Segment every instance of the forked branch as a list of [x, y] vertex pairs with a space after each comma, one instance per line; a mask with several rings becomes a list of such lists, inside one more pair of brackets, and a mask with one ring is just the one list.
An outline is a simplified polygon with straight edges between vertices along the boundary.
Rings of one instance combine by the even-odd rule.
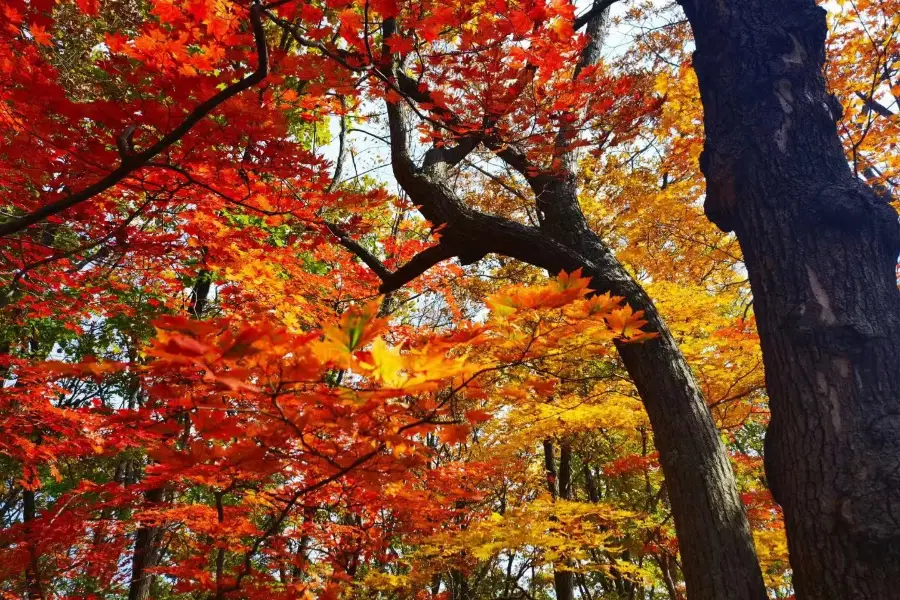
[[414, 257], [396, 271], [392, 272], [375, 256], [360, 244], [354, 240], [337, 225], [330, 223], [325, 224], [344, 247], [355, 255], [375, 273], [383, 283], [379, 287], [379, 293], [387, 294], [397, 290], [418, 277], [434, 266], [443, 261], [457, 256], [458, 252], [448, 244], [440, 243], [425, 250]]

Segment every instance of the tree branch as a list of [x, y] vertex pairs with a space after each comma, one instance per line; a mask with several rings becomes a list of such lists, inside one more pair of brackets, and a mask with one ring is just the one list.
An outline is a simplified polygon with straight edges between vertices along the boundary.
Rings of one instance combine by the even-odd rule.
[[257, 69], [251, 74], [239, 81], [228, 86], [193, 109], [179, 125], [146, 150], [136, 153], [131, 151], [131, 138], [133, 134], [133, 126], [129, 126], [117, 140], [117, 145], [122, 159], [120, 165], [101, 180], [58, 201], [48, 204], [25, 215], [0, 224], [0, 237], [17, 233], [47, 218], [79, 204], [111, 188], [185, 136], [193, 127], [220, 105], [237, 94], [257, 84], [265, 78], [268, 72], [268, 52], [261, 17], [262, 9], [257, 3], [250, 8], [250, 20], [255, 39], [258, 62]]
[[337, 225], [326, 221], [325, 225], [344, 247], [359, 258], [384, 282], [391, 278], [392, 274], [383, 264], [380, 260], [348, 235]]
[[375, 273], [383, 283], [379, 287], [379, 293], [388, 294], [397, 290], [424, 273], [433, 266], [456, 255], [457, 251], [448, 244], [442, 243], [430, 247], [414, 257], [407, 263], [394, 272], [389, 271], [380, 260], [342, 230], [338, 225], [326, 222], [326, 226], [338, 239], [342, 246], [355, 255]]
[[895, 113], [871, 97], [866, 95], [859, 91], [855, 93], [863, 102], [865, 107], [870, 110], [883, 117], [889, 118], [895, 116]]
[[346, 143], [346, 139], [348, 131], [347, 125], [346, 104], [346, 99], [342, 95], [340, 99], [342, 110], [340, 121], [340, 130], [338, 140], [338, 153], [335, 164], [335, 169], [331, 181], [325, 190], [330, 193], [340, 181], [346, 159], [346, 154], [347, 150]]
[[142, 214], [145, 208], [150, 204], [156, 200], [152, 197], [139, 205], [137, 209], [131, 212], [124, 221], [114, 228], [107, 234], [96, 240], [84, 244], [72, 250], [65, 252], [57, 252], [43, 259], [36, 261], [25, 266], [17, 272], [10, 283], [10, 287], [16, 286], [20, 279], [33, 270], [59, 260], [72, 257], [102, 244], [116, 236], [127, 228], [135, 218]]
[[456, 256], [456, 250], [446, 243], [440, 243], [432, 246], [415, 256], [386, 279], [379, 288], [379, 292], [386, 294], [397, 290], [418, 277], [434, 266], [443, 261]]
[[446, 165], [448, 167], [456, 166], [466, 158], [481, 142], [481, 135], [472, 135], [460, 139], [455, 146], [449, 147], [432, 147], [426, 153], [423, 162], [424, 169], [440, 164]]

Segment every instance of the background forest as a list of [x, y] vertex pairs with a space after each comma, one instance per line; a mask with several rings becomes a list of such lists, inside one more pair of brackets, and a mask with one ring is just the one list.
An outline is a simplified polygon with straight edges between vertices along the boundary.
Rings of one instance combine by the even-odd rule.
[[[681, 6], [650, 0], [269, 0], [4, 0], [0, 12], [0, 365], [0, 590], [2, 598], [165, 599], [673, 600], [715, 598], [792, 598], [796, 592], [782, 513], [766, 482], [763, 442], [770, 415], [754, 302], [741, 245], [704, 215], [704, 114], [693, 62], [694, 38]], [[837, 131], [853, 174], [888, 200], [896, 176], [900, 85], [900, 5], [893, 0], [825, 2], [829, 29], [823, 77], [836, 104]], [[787, 113], [801, 91], [788, 85], [776, 93]]]

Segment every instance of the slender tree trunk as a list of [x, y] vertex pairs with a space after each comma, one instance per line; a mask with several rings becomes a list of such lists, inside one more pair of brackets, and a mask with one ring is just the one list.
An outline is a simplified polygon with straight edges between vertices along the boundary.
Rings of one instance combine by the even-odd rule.
[[[146, 571], [156, 565], [158, 558], [161, 532], [160, 528], [143, 525], [136, 531], [132, 563], [132, 573], [129, 587], [128, 600], [143, 600], [148, 599], [153, 576]], [[160, 503], [163, 498], [163, 488], [158, 488], [147, 491], [144, 498], [147, 503]]]
[[[559, 468], [557, 470], [553, 442], [547, 438], [543, 443], [545, 466], [548, 488], [554, 500], [557, 498], [570, 499], [571, 489], [571, 450], [570, 445], [565, 443], [561, 444]], [[574, 600], [574, 579], [573, 572], [559, 569], [565, 565], [561, 560], [554, 564], [554, 587], [556, 600]]]
[[630, 278], [613, 294], [624, 295], [634, 310], [644, 310], [649, 329], [659, 334], [657, 338], [641, 343], [617, 344], [620, 356], [640, 395], [651, 422], [673, 512], [686, 584], [692, 600], [764, 600], [766, 593], [748, 524], [728, 457], [705, 400], [680, 349], [646, 293]]
[[[40, 600], [44, 598], [40, 578], [38, 556], [34, 539], [34, 532], [29, 529], [28, 534], [29, 540], [28, 544], [29, 556], [29, 561], [25, 571], [26, 594], [29, 600]], [[27, 526], [34, 521], [36, 517], [36, 502], [34, 490], [25, 490], [23, 493], [23, 521]]]
[[450, 572], [450, 582], [451, 600], [473, 600], [470, 590], [469, 582], [465, 574], [461, 570], [455, 569]]
[[[560, 500], [572, 500], [572, 472], [571, 465], [572, 455], [570, 442], [562, 441], [560, 444], [560, 455], [558, 471], [558, 487]], [[574, 587], [575, 583], [574, 572], [564, 570], [556, 569], [554, 573], [554, 578], [557, 594], [557, 600], [575, 600]], [[571, 562], [567, 562], [562, 565], [568, 564], [571, 567]]]
[[672, 562], [669, 557], [663, 554], [660, 554], [655, 557], [661, 573], [664, 585], [671, 600], [683, 600], [682, 596], [679, 592], [676, 585], [675, 580], [672, 574]]
[[545, 439], [542, 444], [544, 453], [545, 473], [548, 489], [554, 501], [558, 496], [558, 475], [556, 467], [556, 463], [554, 453], [554, 447], [551, 439]]
[[680, 0], [694, 31], [697, 50], [694, 57], [705, 114], [706, 146], [700, 163], [707, 180], [706, 213], [722, 230], [735, 232], [742, 247], [752, 288], [770, 399], [771, 421], [766, 438], [766, 473], [771, 490], [784, 511], [797, 598], [883, 599], [900, 597], [900, 308], [896, 269], [900, 237], [895, 210], [850, 172], [835, 127], [841, 105], [827, 93], [822, 73], [826, 32], [825, 11], [809, 0], [719, 2]]
[[[296, 557], [297, 559], [292, 570], [292, 581], [301, 581], [305, 580], [309, 566], [310, 561], [309, 552], [312, 539], [311, 535], [305, 532], [300, 538]], [[313, 506], [305, 506], [303, 510], [303, 522], [306, 526], [314, 522], [317, 509]]]
[[[128, 600], [144, 600], [148, 599], [153, 576], [147, 570], [155, 566], [161, 558], [161, 550], [162, 532], [161, 528], [147, 525], [141, 525], [135, 535], [135, 542], [132, 561], [132, 572], [129, 587]], [[204, 269], [200, 271], [192, 289], [189, 301], [188, 312], [193, 318], [198, 319], [202, 318], [208, 299], [212, 281], [210, 272]], [[161, 488], [153, 488], [144, 493], [145, 502], [152, 505], [163, 501], [165, 489]]]
[[567, 441], [560, 441], [560, 448], [559, 473], [559, 498], [566, 500], [572, 500], [572, 469], [571, 465], [572, 457], [571, 444]]
[[601, 498], [600, 493], [597, 487], [595, 478], [588, 463], [583, 465], [583, 473], [585, 480], [585, 485], [589, 500], [594, 503], [600, 502]]

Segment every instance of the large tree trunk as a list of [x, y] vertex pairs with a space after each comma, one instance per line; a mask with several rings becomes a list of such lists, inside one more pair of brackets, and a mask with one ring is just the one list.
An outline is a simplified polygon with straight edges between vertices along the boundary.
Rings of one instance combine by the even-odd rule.
[[835, 127], [841, 107], [827, 92], [821, 72], [826, 34], [825, 11], [809, 0], [747, 0], [727, 2], [680, 0], [694, 30], [697, 52], [693, 55], [705, 112], [706, 147], [700, 164], [707, 179], [706, 213], [722, 230], [736, 232], [744, 254], [754, 296], [771, 406], [771, 421], [766, 439], [766, 473], [774, 496], [784, 510], [797, 598], [883, 599], [900, 597], [900, 306], [896, 270], [900, 236], [895, 210], [853, 175], [844, 156]]

